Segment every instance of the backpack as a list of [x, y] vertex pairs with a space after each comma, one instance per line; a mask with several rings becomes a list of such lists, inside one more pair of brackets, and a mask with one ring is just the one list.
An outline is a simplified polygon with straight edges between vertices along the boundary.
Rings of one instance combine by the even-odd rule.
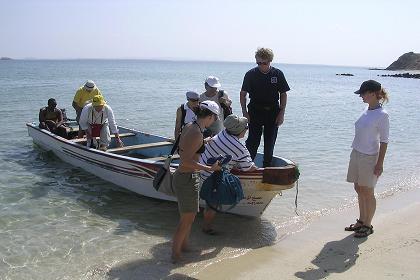
[[224, 115], [224, 119], [227, 119], [225, 118], [233, 113], [232, 108], [231, 106], [227, 106], [224, 102], [220, 102], [220, 100], [223, 96], [225, 92], [224, 90], [219, 90], [219, 103], [223, 111]]
[[180, 108], [181, 110], [182, 115], [181, 116], [181, 129], [184, 125], [185, 127], [186, 108], [185, 110], [184, 105], [185, 104], [181, 104]]
[[219, 171], [215, 171], [204, 181], [200, 190], [200, 198], [206, 201], [207, 205], [212, 209], [216, 211], [221, 212], [220, 210], [223, 205], [231, 205], [226, 211], [230, 210], [238, 204], [244, 197], [243, 190], [240, 181], [238, 177], [232, 174], [224, 167]]

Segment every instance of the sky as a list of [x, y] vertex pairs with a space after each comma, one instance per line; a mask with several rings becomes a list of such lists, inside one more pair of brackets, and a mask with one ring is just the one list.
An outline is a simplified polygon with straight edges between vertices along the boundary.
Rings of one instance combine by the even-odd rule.
[[388, 66], [401, 55], [409, 51], [420, 52], [420, 38], [418, 30], [420, 23], [420, 1], [370, 0], [335, 1], [323, 0], [314, 1], [304, 0], [286, 1], [214, 0], [210, 1], [192, 0], [150, 0], [146, 1], [112, 0], [0, 0], [0, 56], [15, 58], [64, 59], [96, 58], [109, 59], [155, 59], [254, 62], [254, 53], [258, 47], [269, 47], [275, 52], [275, 63], [336, 65], [380, 67]]

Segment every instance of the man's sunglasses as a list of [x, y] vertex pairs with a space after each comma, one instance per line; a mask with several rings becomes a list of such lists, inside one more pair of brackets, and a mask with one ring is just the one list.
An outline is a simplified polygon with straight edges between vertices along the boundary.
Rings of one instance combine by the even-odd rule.
[[255, 63], [258, 65], [267, 65], [271, 62], [263, 62], [259, 61]]
[[200, 100], [198, 99], [193, 99], [189, 98], [188, 101], [194, 102], [198, 102]]

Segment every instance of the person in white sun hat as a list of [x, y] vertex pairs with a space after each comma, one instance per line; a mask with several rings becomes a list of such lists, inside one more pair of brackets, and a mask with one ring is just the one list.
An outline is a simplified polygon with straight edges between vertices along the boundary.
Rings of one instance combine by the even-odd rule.
[[223, 130], [223, 121], [226, 117], [223, 109], [222, 104], [227, 107], [230, 107], [232, 102], [229, 98], [226, 92], [222, 90], [220, 90], [221, 86], [220, 82], [218, 77], [212, 76], [208, 76], [204, 84], [206, 91], [200, 95], [200, 102], [209, 100], [214, 102], [218, 105], [219, 109], [218, 119], [204, 132], [205, 137], [216, 135], [218, 133]]
[[199, 209], [200, 171], [213, 171], [220, 170], [219, 161], [210, 166], [205, 164], [199, 163], [199, 157], [205, 150], [203, 130], [208, 127], [218, 118], [219, 112], [219, 108], [218, 104], [212, 101], [205, 101], [200, 104], [196, 114], [197, 120], [186, 125], [182, 130], [179, 142], [179, 149], [180, 161], [179, 166], [173, 176], [173, 185], [176, 195], [178, 203], [178, 208], [180, 215], [180, 220], [173, 238], [172, 249], [172, 261], [175, 263], [180, 261], [182, 251], [188, 250], [188, 242], [192, 224]]
[[[80, 118], [82, 110], [84, 106], [92, 101], [93, 97], [98, 95], [102, 95], [99, 89], [96, 85], [94, 81], [90, 80], [87, 80], [84, 85], [79, 88], [76, 92], [76, 93], [73, 99], [72, 105], [76, 112], [76, 120], [78, 124], [80, 119]], [[79, 125], [79, 131], [78, 136], [80, 139], [83, 135], [83, 133]]]

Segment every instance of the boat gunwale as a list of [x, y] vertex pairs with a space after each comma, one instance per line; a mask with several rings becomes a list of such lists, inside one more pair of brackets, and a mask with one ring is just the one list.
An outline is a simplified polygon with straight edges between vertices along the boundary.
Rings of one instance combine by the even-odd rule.
[[[110, 158], [112, 158], [138, 164], [149, 165], [148, 168], [152, 167], [155, 171], [165, 163], [163, 162], [151, 161], [146, 158], [142, 159], [114, 153], [110, 153], [94, 149], [88, 148], [85, 146], [50, 132], [37, 126], [33, 123], [26, 123], [26, 126], [36, 130], [50, 137], [63, 143], [82, 150], [89, 153], [101, 155]], [[254, 171], [246, 171], [232, 170], [232, 174], [237, 175], [240, 179], [249, 180], [258, 180], [263, 178], [264, 168], [260, 168]], [[172, 139], [163, 136], [147, 133], [133, 129], [128, 128], [123, 126], [118, 126], [132, 132], [136, 134], [140, 133], [144, 135], [150, 135], [163, 138], [169, 141]], [[180, 165], [177, 163], [171, 163], [171, 167], [176, 169]], [[278, 157], [275, 157], [280, 159], [289, 161], [296, 165], [292, 160]]]

